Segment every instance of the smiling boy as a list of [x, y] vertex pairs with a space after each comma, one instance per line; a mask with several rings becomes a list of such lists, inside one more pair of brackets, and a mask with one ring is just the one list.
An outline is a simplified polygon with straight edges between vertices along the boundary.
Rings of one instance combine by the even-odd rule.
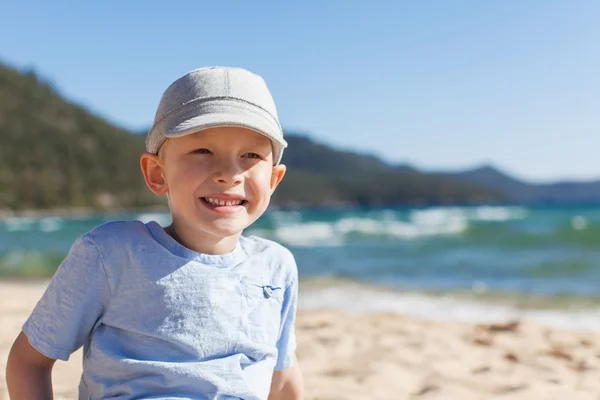
[[295, 356], [295, 321], [298, 287], [297, 267], [290, 251], [273, 242], [240, 234], [266, 211], [271, 196], [286, 172], [280, 160], [286, 145], [270, 92], [261, 77], [239, 68], [214, 67], [194, 70], [176, 81], [164, 92], [140, 162], [146, 184], [154, 194], [167, 196], [173, 223], [164, 229], [155, 222], [124, 221], [105, 224], [77, 239], [12, 347], [7, 366], [7, 381], [11, 399], [52, 398], [51, 371], [56, 359], [66, 360], [79, 347], [84, 346], [83, 372], [79, 388], [79, 399], [113, 398], [274, 399], [301, 399], [302, 377]]

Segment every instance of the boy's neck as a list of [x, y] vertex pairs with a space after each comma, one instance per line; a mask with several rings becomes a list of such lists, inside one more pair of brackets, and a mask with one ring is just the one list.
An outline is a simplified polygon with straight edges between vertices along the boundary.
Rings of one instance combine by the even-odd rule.
[[185, 247], [198, 253], [213, 255], [223, 255], [232, 252], [237, 245], [241, 232], [236, 235], [228, 237], [216, 237], [189, 230], [174, 223], [164, 229], [172, 238]]

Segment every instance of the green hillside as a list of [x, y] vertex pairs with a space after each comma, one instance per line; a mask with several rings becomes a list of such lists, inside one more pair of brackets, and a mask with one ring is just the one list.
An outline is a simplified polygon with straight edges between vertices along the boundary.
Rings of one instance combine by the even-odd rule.
[[22, 74], [12, 69], [0, 65], [0, 209], [41, 209], [63, 207], [119, 208], [147, 206], [158, 202], [146, 189], [139, 173], [138, 158], [143, 148], [142, 140], [112, 125], [63, 99], [47, 84], [41, 81], [32, 73]]

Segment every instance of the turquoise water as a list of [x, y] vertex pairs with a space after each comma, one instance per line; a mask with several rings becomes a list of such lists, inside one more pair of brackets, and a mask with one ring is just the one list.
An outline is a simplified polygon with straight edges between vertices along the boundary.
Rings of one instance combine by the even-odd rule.
[[[395, 209], [360, 211], [271, 211], [246, 232], [276, 240], [290, 247], [296, 256], [301, 277], [310, 280], [314, 278], [361, 282], [378, 287], [398, 288], [406, 291], [436, 293], [510, 293], [523, 295], [600, 297], [600, 208], [456, 207], [420, 209]], [[168, 214], [144, 214], [140, 213], [78, 218], [54, 217], [32, 218], [8, 218], [0, 221], [0, 277], [50, 277], [77, 236], [109, 220], [120, 219], [155, 220], [164, 225], [169, 223]]]

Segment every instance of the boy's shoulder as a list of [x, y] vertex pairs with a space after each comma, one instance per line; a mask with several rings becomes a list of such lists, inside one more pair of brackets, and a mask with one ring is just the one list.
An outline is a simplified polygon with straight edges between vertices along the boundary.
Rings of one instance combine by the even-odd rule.
[[147, 230], [146, 226], [143, 222], [136, 220], [112, 220], [114, 221], [109, 221], [102, 224], [89, 231], [88, 233], [93, 236], [100, 236], [108, 234], [119, 234], [138, 233], [142, 230]]
[[252, 236], [242, 236], [241, 240], [243, 240], [243, 246], [252, 253], [257, 254], [263, 254], [268, 257], [280, 258], [284, 261], [294, 261], [294, 257], [292, 253], [288, 248], [277, 242], [256, 236], [250, 235]]
[[124, 244], [130, 241], [134, 241], [147, 238], [150, 234], [146, 224], [140, 221], [132, 221], [110, 221], [96, 227], [82, 236], [84, 236], [92, 240], [96, 245], [103, 246], [103, 245]]
[[242, 236], [241, 238], [243, 247], [246, 249], [246, 252], [260, 258], [263, 263], [268, 264], [284, 273], [290, 279], [297, 277], [297, 267], [295, 259], [291, 251], [281, 244], [271, 240], [255, 236]]

